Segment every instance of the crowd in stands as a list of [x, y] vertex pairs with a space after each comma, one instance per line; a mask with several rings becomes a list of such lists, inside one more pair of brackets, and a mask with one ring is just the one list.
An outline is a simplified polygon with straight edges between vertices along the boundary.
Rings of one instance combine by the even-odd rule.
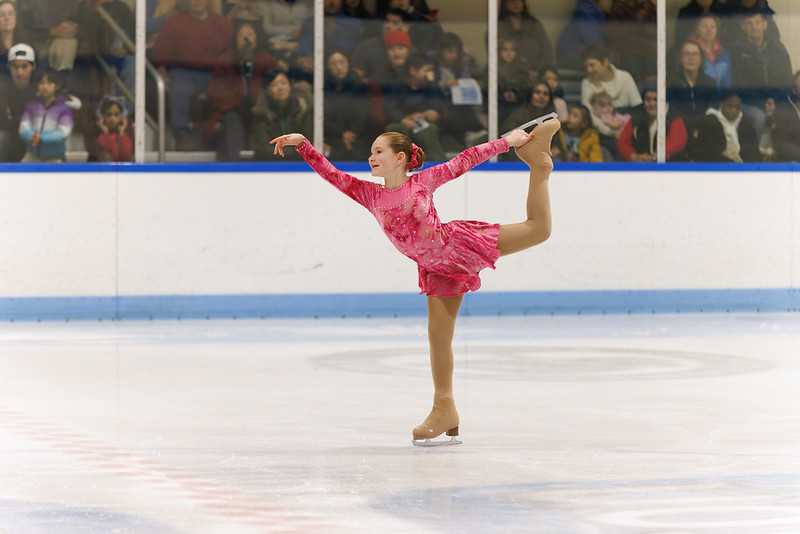
[[[219, 161], [274, 160], [267, 140], [290, 131], [313, 137], [313, 0], [147, 0], [147, 55], [167, 83], [170, 147], [178, 151], [214, 151]], [[333, 160], [363, 160], [374, 137], [384, 131], [401, 131], [424, 148], [433, 162], [487, 137], [488, 73], [469, 52], [485, 47], [485, 34], [465, 37], [452, 31], [427, 0], [324, 0], [324, 152]], [[564, 126], [552, 145], [554, 157], [566, 162], [655, 161], [657, 141], [656, 0], [578, 0], [559, 35], [550, 35], [529, 0], [500, 0], [498, 16], [498, 126], [501, 134], [536, 117], [556, 111]], [[0, 0], [0, 149], [0, 161], [64, 161], [69, 138], [79, 136], [90, 161], [131, 161], [133, 155], [132, 100], [134, 55], [98, 13], [101, 7], [130, 38], [135, 31], [131, 2], [120, 0]], [[727, 162], [800, 161], [800, 71], [794, 72], [768, 0], [688, 0], [677, 14], [668, 52], [666, 154], [669, 161]], [[562, 87], [565, 73], [575, 83]], [[153, 108], [148, 89], [148, 112]]]

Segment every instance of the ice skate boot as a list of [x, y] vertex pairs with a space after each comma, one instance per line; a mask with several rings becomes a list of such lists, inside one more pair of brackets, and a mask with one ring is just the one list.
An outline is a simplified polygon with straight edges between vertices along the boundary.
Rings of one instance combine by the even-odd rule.
[[553, 118], [542, 123], [534, 129], [534, 138], [520, 147], [515, 148], [518, 157], [532, 168], [543, 168], [548, 170], [552, 170], [553, 166], [550, 149], [552, 138], [561, 126], [560, 122], [557, 118]]
[[[412, 443], [416, 446], [432, 446], [455, 445], [463, 443], [458, 438], [458, 433], [459, 417], [452, 399], [444, 401], [435, 401], [433, 408], [428, 416], [422, 424], [413, 429], [412, 436], [413, 435]], [[432, 441], [442, 434], [444, 432], [449, 439]]]

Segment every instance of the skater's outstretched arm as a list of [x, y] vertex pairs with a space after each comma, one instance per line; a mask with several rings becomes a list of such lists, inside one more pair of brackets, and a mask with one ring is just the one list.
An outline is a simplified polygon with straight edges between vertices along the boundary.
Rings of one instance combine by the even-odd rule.
[[275, 145], [274, 154], [279, 154], [284, 158], [284, 146], [295, 146], [297, 151], [319, 176], [326, 180], [355, 201], [369, 209], [371, 205], [374, 191], [380, 187], [372, 182], [364, 181], [337, 169], [321, 154], [317, 151], [307, 139], [301, 134], [294, 133], [284, 135], [274, 139], [269, 143]]
[[444, 184], [462, 175], [472, 168], [513, 147], [520, 147], [535, 137], [533, 131], [529, 135], [522, 130], [513, 130], [508, 136], [472, 147], [467, 149], [449, 161], [422, 171], [419, 177], [420, 181], [432, 191]]

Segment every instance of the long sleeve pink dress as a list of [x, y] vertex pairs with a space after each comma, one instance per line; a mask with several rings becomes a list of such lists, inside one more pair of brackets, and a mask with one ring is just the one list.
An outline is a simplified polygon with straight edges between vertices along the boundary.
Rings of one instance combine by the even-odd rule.
[[448, 162], [428, 168], [409, 177], [399, 188], [387, 189], [376, 183], [359, 179], [337, 169], [305, 139], [296, 149], [317, 174], [370, 211], [394, 246], [402, 253], [418, 263], [420, 294], [443, 297], [455, 296], [480, 289], [479, 271], [487, 267], [495, 268], [494, 264], [500, 255], [497, 244], [500, 225], [468, 220], [456, 220], [445, 223], [440, 222], [431, 195], [440, 186], [462, 175], [473, 167], [509, 149], [507, 139], [501, 138], [466, 150]]

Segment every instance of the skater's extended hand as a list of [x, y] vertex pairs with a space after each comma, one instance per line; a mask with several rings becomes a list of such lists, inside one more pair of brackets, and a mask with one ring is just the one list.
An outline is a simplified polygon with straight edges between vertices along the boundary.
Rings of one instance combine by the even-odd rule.
[[520, 147], [522, 146], [535, 137], [533, 131], [529, 134], [525, 133], [522, 129], [518, 129], [513, 131], [505, 137], [508, 142], [510, 147]]
[[285, 157], [283, 150], [283, 146], [296, 146], [306, 139], [303, 135], [295, 133], [280, 136], [270, 141], [270, 143], [275, 145], [273, 154], [280, 154], [281, 157]]

